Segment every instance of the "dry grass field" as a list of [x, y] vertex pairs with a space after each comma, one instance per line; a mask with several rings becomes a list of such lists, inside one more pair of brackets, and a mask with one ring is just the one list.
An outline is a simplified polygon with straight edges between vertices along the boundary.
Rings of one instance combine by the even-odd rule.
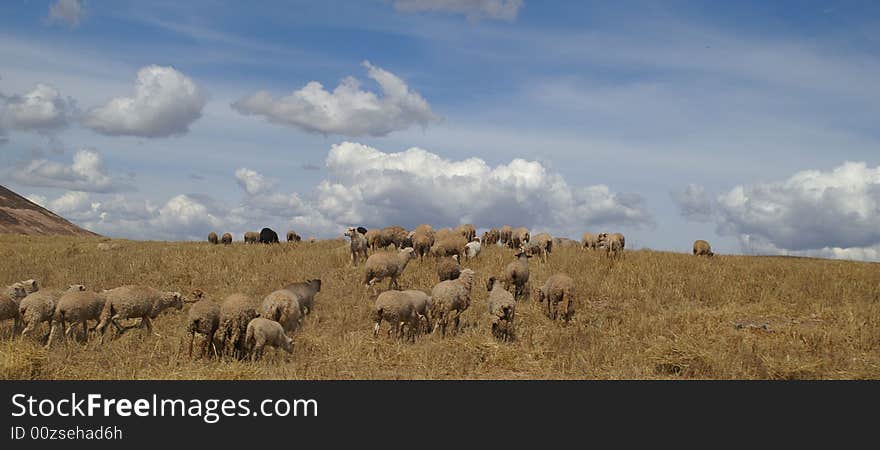
[[[136, 329], [102, 346], [97, 342], [60, 342], [45, 351], [35, 339], [10, 338], [11, 321], [0, 327], [0, 379], [790, 379], [880, 379], [880, 264], [779, 257], [716, 256], [710, 259], [656, 251], [628, 251], [623, 260], [613, 262], [579, 249], [556, 249], [547, 264], [532, 258], [530, 291], [555, 272], [569, 273], [577, 284], [576, 316], [568, 327], [548, 321], [532, 299], [517, 305], [517, 340], [505, 344], [492, 339], [486, 314], [486, 279], [512, 260], [512, 250], [491, 247], [467, 265], [477, 273], [471, 308], [463, 316], [463, 332], [451, 337], [421, 336], [414, 344], [393, 340], [383, 333], [373, 339], [369, 315], [371, 300], [363, 285], [363, 268], [348, 268], [347, 242], [339, 240], [292, 244], [215, 246], [205, 243], [115, 241], [122, 247], [108, 251], [97, 250], [98, 239], [0, 235], [0, 285], [35, 277], [47, 288], [81, 282], [94, 291], [134, 283], [187, 293], [198, 287], [217, 301], [236, 291], [260, 297], [290, 282], [319, 277], [324, 281], [314, 310], [296, 334], [294, 354], [268, 350], [264, 359], [255, 363], [231, 360], [190, 360], [186, 354], [187, 335], [184, 330], [187, 308], [167, 312], [154, 321], [156, 336]], [[401, 288], [430, 289], [437, 280], [433, 260], [413, 261], [401, 278]]]

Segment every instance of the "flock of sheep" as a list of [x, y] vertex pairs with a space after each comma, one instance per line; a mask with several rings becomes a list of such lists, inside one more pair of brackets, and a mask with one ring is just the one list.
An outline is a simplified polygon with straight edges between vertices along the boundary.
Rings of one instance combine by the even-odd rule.
[[[377, 337], [383, 321], [391, 325], [388, 334], [414, 341], [418, 334], [458, 332], [460, 315], [470, 307], [475, 272], [461, 267], [460, 260], [478, 258], [484, 245], [501, 245], [516, 250], [513, 260], [499, 274], [488, 277], [487, 286], [491, 333], [501, 341], [515, 338], [515, 315], [517, 303], [524, 299], [529, 278], [529, 259], [536, 256], [545, 262], [556, 246], [576, 246], [593, 251], [602, 250], [610, 259], [623, 256], [625, 237], [619, 233], [584, 234], [581, 242], [540, 233], [532, 236], [527, 228], [494, 227], [478, 237], [474, 225], [466, 224], [453, 229], [446, 228], [435, 231], [430, 225], [419, 225], [413, 232], [398, 226], [370, 230], [360, 227], [349, 228], [344, 234], [350, 241], [351, 266], [358, 267], [363, 264], [364, 284], [375, 296], [372, 312], [373, 334]], [[29, 335], [41, 329], [43, 323], [49, 323], [49, 332], [43, 336], [47, 349], [62, 335], [70, 340], [77, 324], [81, 326], [79, 339], [88, 340], [90, 331], [99, 334], [103, 344], [109, 326], [113, 325], [116, 338], [132, 328], [145, 328], [152, 333], [152, 321], [168, 308], [180, 310], [185, 303], [191, 303], [185, 329], [189, 335], [188, 354], [192, 357], [196, 334], [203, 337], [197, 356], [226, 355], [239, 359], [260, 357], [267, 346], [292, 351], [294, 333], [313, 308], [315, 297], [321, 290], [321, 279], [314, 279], [291, 284], [268, 294], [261, 301], [243, 293], [232, 294], [219, 303], [209, 299], [198, 288], [187, 297], [178, 292], [166, 292], [144, 286], [128, 285], [98, 292], [87, 291], [84, 285], [71, 285], [66, 289], [42, 290], [37, 281], [32, 279], [11, 284], [0, 298], [0, 321], [13, 320], [13, 334]], [[567, 274], [555, 273], [533, 292], [547, 318], [567, 324], [574, 314], [574, 282]], [[420, 290], [400, 290], [397, 281], [412, 259], [436, 258], [438, 281], [428, 292]], [[278, 235], [265, 227], [261, 232], [246, 232], [245, 242], [278, 243]], [[700, 239], [694, 243], [693, 255], [713, 256], [709, 242]], [[212, 243], [231, 243], [233, 237], [227, 232], [220, 238], [212, 231], [207, 240]], [[376, 283], [389, 279], [387, 291], [377, 292]], [[288, 241], [298, 242], [301, 238], [292, 231], [287, 234]], [[126, 319], [139, 319], [133, 326], [121, 324]], [[379, 251], [394, 246], [395, 251]], [[97, 324], [89, 329], [89, 321]]]

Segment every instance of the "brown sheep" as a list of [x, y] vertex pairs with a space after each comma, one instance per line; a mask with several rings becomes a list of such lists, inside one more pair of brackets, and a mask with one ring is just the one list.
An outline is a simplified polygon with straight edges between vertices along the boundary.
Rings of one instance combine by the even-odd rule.
[[396, 249], [401, 249], [407, 247], [406, 243], [409, 237], [409, 232], [401, 226], [394, 226], [386, 227], [380, 230], [377, 240], [377, 248], [381, 249], [389, 246], [394, 245]]
[[598, 248], [599, 241], [597, 236], [589, 232], [585, 232], [582, 237], [582, 248], [587, 249], [594, 250]]
[[445, 239], [451, 236], [456, 236], [459, 234], [450, 228], [444, 228], [437, 230], [434, 234], [434, 239], [435, 243], [438, 241]]
[[547, 233], [540, 233], [530, 238], [529, 243], [533, 255], [538, 254], [543, 262], [546, 262], [548, 256], [551, 254], [553, 245], [553, 238]]
[[488, 304], [488, 310], [491, 326], [492, 335], [496, 338], [505, 341], [512, 339], [514, 336], [514, 326], [516, 302], [513, 295], [502, 287], [502, 283], [494, 277], [490, 277], [487, 283], [487, 290], [489, 291]]
[[206, 355], [210, 356], [210, 349], [213, 344], [215, 335], [220, 325], [220, 304], [205, 297], [203, 292], [198, 289], [192, 292], [191, 297], [195, 302], [188, 311], [187, 330], [191, 337], [188, 347], [188, 356], [191, 358], [196, 333], [206, 336], [198, 353], [199, 357]]
[[459, 259], [458, 255], [454, 255], [451, 257], [445, 257], [438, 260], [437, 265], [437, 272], [439, 281], [443, 281], [455, 279], [459, 277], [461, 271], [461, 267], [459, 263]]
[[219, 243], [218, 235], [214, 232], [213, 231], [209, 233], [208, 238], [208, 242], [215, 245]]
[[498, 243], [500, 237], [500, 233], [498, 229], [493, 227], [489, 230], [485, 232], [482, 237], [482, 245], [494, 245]]
[[412, 238], [412, 244], [415, 251], [421, 260], [426, 256], [430, 255], [431, 248], [434, 243], [433, 233], [429, 234], [422, 231], [416, 231]]
[[368, 245], [370, 249], [375, 251], [379, 248], [380, 240], [380, 229], [370, 229], [365, 233], [365, 237], [367, 240]]
[[302, 237], [295, 232], [293, 231], [288, 231], [286, 236], [287, 240], [287, 242], [300, 242]]
[[509, 225], [505, 225], [500, 228], [499, 233], [499, 242], [504, 246], [509, 246], [512, 235], [512, 229]]
[[464, 237], [457, 235], [451, 235], [441, 239], [437, 239], [432, 247], [431, 252], [434, 256], [440, 257], [447, 256], [458, 255], [460, 258], [464, 256], [467, 243]]
[[698, 256], [707, 256], [711, 257], [715, 254], [711, 251], [711, 246], [707, 241], [703, 240], [696, 240], [693, 245], [693, 255]]
[[625, 239], [624, 235], [617, 233], [608, 234], [607, 232], [600, 235], [600, 245], [604, 245], [606, 256], [616, 258], [623, 256], [625, 245]]
[[468, 243], [473, 241], [476, 236], [476, 230], [473, 224], [464, 224], [459, 226], [455, 230], [455, 232], [464, 237]]
[[539, 303], [543, 304], [545, 302], [544, 308], [546, 316], [552, 320], [561, 319], [568, 324], [574, 312], [574, 300], [573, 296], [574, 288], [574, 282], [570, 277], [564, 274], [558, 273], [549, 277], [543, 286], [535, 290], [535, 293]]
[[251, 244], [259, 242], [260, 238], [260, 233], [255, 231], [249, 231], [244, 234], [244, 242], [247, 243], [251, 243]]
[[257, 317], [257, 301], [246, 294], [236, 293], [225, 298], [220, 306], [220, 325], [218, 331], [220, 332], [218, 349], [225, 354], [229, 354], [237, 358], [242, 358], [245, 353], [245, 335], [247, 327], [251, 320]]
[[322, 283], [321, 279], [309, 279], [309, 280], [290, 284], [282, 288], [282, 289], [290, 292], [296, 295], [298, 303], [300, 307], [302, 315], [308, 314], [312, 311], [315, 297], [321, 290]]
[[471, 302], [471, 292], [473, 285], [474, 273], [473, 269], [463, 269], [458, 279], [442, 281], [433, 287], [431, 297], [433, 304], [431, 317], [434, 322], [433, 332], [440, 330], [442, 336], [446, 335], [446, 329], [450, 321], [453, 323], [453, 331], [458, 332], [460, 316], [469, 306]]
[[420, 233], [433, 237], [434, 235], [434, 230], [432, 226], [427, 224], [420, 224], [412, 231], [415, 233]]
[[233, 240], [232, 235], [228, 232], [223, 234], [221, 238], [221, 241], [224, 245], [228, 245], [232, 244]]
[[524, 227], [519, 227], [512, 230], [510, 240], [508, 246], [515, 249], [519, 248], [523, 246], [530, 241], [530, 234], [528, 229]]
[[528, 259], [533, 256], [524, 248], [520, 248], [519, 252], [514, 256], [518, 259], [510, 263], [506, 266], [500, 278], [504, 285], [505, 289], [509, 290], [512, 285], [514, 288], [514, 298], [518, 301], [523, 297], [525, 285], [529, 282], [529, 266]]
[[296, 330], [302, 322], [302, 309], [299, 304], [297, 295], [290, 291], [283, 289], [274, 291], [266, 296], [263, 301], [259, 310], [259, 316], [280, 323], [286, 333], [290, 333]]

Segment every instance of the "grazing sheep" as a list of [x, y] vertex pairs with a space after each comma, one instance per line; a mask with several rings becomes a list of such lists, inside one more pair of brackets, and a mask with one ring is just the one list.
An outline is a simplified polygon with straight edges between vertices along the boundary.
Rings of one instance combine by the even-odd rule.
[[[92, 320], [98, 323], [106, 301], [105, 292], [99, 293], [85, 291], [65, 292], [56, 303], [50, 334], [45, 347], [49, 348], [60, 330], [67, 338], [73, 332], [75, 323], [82, 324], [83, 339], [88, 339], [88, 321]], [[67, 322], [71, 324], [67, 328]]]
[[293, 231], [288, 231], [286, 236], [287, 240], [287, 242], [300, 242], [302, 237], [295, 232]]
[[389, 289], [398, 289], [398, 284], [397, 279], [404, 271], [409, 261], [415, 258], [414, 248], [408, 247], [395, 252], [375, 253], [368, 258], [366, 263], [365, 278], [365, 286], [372, 287], [374, 283], [382, 281], [385, 278], [390, 278], [389, 285]]
[[451, 236], [461, 236], [450, 228], [444, 228], [437, 230], [434, 234], [434, 238], [435, 242], [445, 239]]
[[434, 230], [432, 226], [427, 224], [420, 224], [412, 231], [415, 233], [419, 233], [427, 235], [433, 237], [434, 233]]
[[446, 336], [446, 328], [451, 320], [453, 324], [453, 329], [456, 333], [459, 327], [460, 315], [469, 307], [471, 300], [470, 296], [473, 285], [474, 271], [470, 269], [463, 269], [458, 279], [443, 281], [435, 285], [430, 296], [433, 302], [431, 316], [434, 322], [433, 331], [440, 330], [442, 336]]
[[438, 257], [458, 255], [459, 257], [463, 257], [465, 253], [465, 249], [467, 242], [464, 237], [457, 235], [450, 235], [443, 238], [436, 239], [431, 251], [433, 255]]
[[524, 227], [519, 227], [512, 230], [510, 240], [508, 246], [515, 249], [523, 246], [530, 241], [530, 237], [529, 230]]
[[465, 245], [465, 255], [468, 259], [472, 259], [477, 257], [481, 251], [481, 244], [479, 239], [475, 238], [470, 242]]
[[350, 262], [353, 267], [358, 266], [361, 260], [367, 261], [368, 243], [365, 235], [360, 232], [355, 228], [351, 227], [343, 234], [350, 238]]
[[582, 245], [584, 249], [589, 249], [594, 250], [598, 248], [599, 241], [598, 236], [593, 234], [589, 232], [585, 232], [582, 237]]
[[78, 284], [70, 285], [66, 291], [58, 290], [43, 290], [29, 294], [19, 303], [19, 313], [24, 326], [21, 335], [23, 336], [27, 335], [32, 331], [40, 327], [43, 322], [49, 322], [50, 328], [56, 305], [59, 298], [66, 292], [80, 292], [85, 291], [85, 286]]
[[427, 255], [429, 255], [434, 242], [433, 233], [429, 234], [421, 231], [416, 231], [412, 238], [412, 244], [415, 251], [421, 260]]
[[380, 234], [380, 230], [376, 229], [371, 229], [364, 233], [367, 240], [368, 245], [370, 249], [375, 251], [379, 248]]
[[259, 316], [275, 321], [281, 324], [285, 332], [289, 333], [295, 331], [301, 323], [302, 319], [302, 309], [299, 304], [297, 295], [290, 291], [282, 289], [274, 291], [266, 296], [263, 301], [259, 310]]
[[560, 237], [554, 237], [553, 240], [553, 248], [573, 248], [578, 247], [582, 244], [580, 242], [568, 238]]
[[439, 281], [453, 280], [458, 278], [461, 272], [461, 268], [458, 255], [454, 255], [451, 257], [438, 259], [437, 266], [437, 272]]
[[711, 257], [715, 254], [711, 251], [711, 246], [707, 241], [703, 240], [696, 240], [693, 245], [693, 255], [698, 256], [707, 256]]
[[314, 300], [315, 295], [320, 292], [322, 283], [320, 279], [311, 279], [306, 281], [294, 283], [286, 286], [283, 289], [296, 295], [298, 303], [300, 307], [302, 315], [309, 314], [313, 308]]
[[533, 255], [538, 254], [543, 262], [546, 262], [547, 258], [552, 253], [553, 239], [548, 233], [540, 233], [529, 238], [529, 247], [531, 250]]
[[202, 346], [198, 353], [199, 357], [206, 355], [210, 355], [210, 349], [220, 324], [220, 305], [214, 301], [206, 298], [201, 290], [195, 290], [192, 294], [192, 299], [197, 301], [190, 307], [188, 312], [187, 325], [187, 331], [191, 337], [188, 347], [188, 355], [191, 359], [196, 332], [205, 336]]
[[227, 232], [222, 235], [221, 240], [221, 241], [224, 245], [228, 245], [232, 244], [233, 239], [231, 234]]
[[278, 322], [261, 317], [253, 318], [247, 325], [245, 337], [246, 348], [249, 350], [251, 361], [261, 358], [266, 345], [277, 348], [281, 348], [289, 353], [293, 353], [293, 339], [286, 335], [283, 327]]
[[236, 358], [242, 358], [245, 353], [245, 335], [247, 327], [250, 321], [258, 316], [256, 300], [246, 294], [236, 293], [226, 297], [220, 305], [220, 325], [218, 329], [220, 333], [218, 349], [223, 353], [231, 355]]
[[489, 230], [485, 232], [482, 237], [482, 243], [485, 245], [494, 245], [499, 242], [500, 234], [499, 230], [494, 227]]
[[164, 292], [150, 287], [133, 285], [126, 285], [103, 292], [106, 300], [100, 318], [100, 322], [96, 328], [102, 335], [101, 341], [103, 342], [108, 324], [113, 324], [117, 332], [116, 337], [122, 334], [126, 329], [119, 324], [117, 320], [141, 318], [139, 327], [146, 327], [148, 332], [152, 333], [152, 323], [151, 319], [155, 319], [164, 310], [172, 307], [178, 310], [182, 309], [183, 303], [189, 301], [178, 292]]
[[606, 256], [617, 258], [623, 255], [625, 244], [625, 237], [619, 233], [607, 234], [609, 233], [600, 234], [600, 245], [604, 245]]
[[514, 286], [514, 297], [518, 302], [522, 297], [524, 293], [524, 288], [529, 279], [529, 266], [528, 259], [533, 256], [524, 248], [520, 248], [520, 250], [515, 256], [517, 260], [508, 264], [505, 268], [500, 278], [504, 285], [505, 289], [509, 290], [510, 286]]
[[574, 300], [573, 296], [574, 288], [574, 282], [570, 277], [564, 274], [558, 273], [549, 277], [543, 286], [535, 290], [536, 295], [538, 302], [543, 304], [546, 300], [545, 311], [546, 316], [552, 320], [561, 319], [567, 323], [571, 318], [574, 313]]
[[505, 225], [500, 228], [499, 233], [499, 242], [504, 246], [509, 246], [512, 235], [512, 227], [508, 226], [509, 225]]
[[253, 244], [258, 242], [260, 238], [260, 233], [255, 231], [249, 231], [244, 233], [244, 242]]
[[25, 287], [22, 283], [18, 282], [6, 287], [4, 294], [0, 298], [0, 322], [10, 319], [13, 319], [13, 336], [17, 333], [21, 325], [21, 318], [19, 308], [19, 302], [28, 295]]
[[277, 233], [273, 230], [269, 228], [264, 228], [260, 231], [259, 238], [259, 242], [265, 244], [280, 243]]
[[23, 286], [27, 294], [30, 294], [39, 291], [40, 287], [38, 282], [34, 279], [30, 279], [18, 282], [18, 283]]
[[373, 325], [373, 337], [378, 336], [382, 319], [390, 323], [389, 335], [395, 333], [398, 339], [402, 338], [404, 326], [408, 326], [408, 333], [410, 340], [414, 341], [416, 333], [420, 331], [422, 319], [429, 322], [429, 311], [431, 304], [431, 299], [426, 293], [416, 290], [399, 291], [394, 289], [380, 293], [374, 304], [372, 315]]
[[455, 232], [465, 238], [466, 242], [473, 241], [476, 236], [476, 231], [475, 227], [471, 224], [465, 224], [461, 225], [455, 229]]
[[409, 232], [401, 226], [394, 225], [386, 227], [380, 230], [377, 239], [377, 248], [381, 249], [393, 245], [397, 249], [407, 248], [407, 241], [410, 236]]
[[208, 234], [208, 242], [212, 244], [217, 244], [219, 243], [219, 239], [217, 234], [213, 231]]
[[487, 283], [487, 290], [489, 291], [488, 304], [488, 309], [492, 333], [495, 338], [506, 341], [514, 338], [514, 325], [516, 302], [513, 295], [503, 288], [501, 281], [494, 277], [490, 277]]

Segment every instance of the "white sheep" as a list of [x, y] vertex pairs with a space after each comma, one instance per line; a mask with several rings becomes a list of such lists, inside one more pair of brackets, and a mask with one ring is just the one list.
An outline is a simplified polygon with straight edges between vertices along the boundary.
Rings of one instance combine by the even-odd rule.
[[297, 300], [301, 311], [301, 315], [309, 314], [313, 308], [314, 300], [315, 296], [320, 292], [322, 284], [321, 279], [311, 279], [304, 282], [299, 282], [288, 285], [283, 288], [297, 296]]
[[380, 282], [385, 278], [389, 278], [389, 289], [398, 289], [398, 277], [402, 274], [410, 260], [415, 258], [414, 248], [408, 247], [395, 252], [375, 253], [368, 258], [366, 264], [364, 283], [369, 288], [373, 286], [376, 282]]
[[21, 320], [19, 305], [20, 301], [27, 296], [27, 291], [22, 283], [18, 282], [6, 287], [5, 291], [0, 298], [0, 322], [11, 319], [13, 320], [13, 335], [17, 333], [20, 328]]
[[529, 279], [529, 267], [528, 258], [532, 257], [530, 253], [524, 248], [520, 248], [520, 251], [516, 254], [517, 260], [508, 264], [505, 268], [500, 278], [504, 284], [505, 288], [509, 290], [510, 286], [514, 286], [514, 298], [519, 301], [524, 293], [524, 289]]
[[465, 254], [468, 259], [472, 259], [477, 257], [481, 251], [481, 244], [479, 238], [475, 238], [471, 242], [467, 243], [465, 247]]
[[[56, 304], [49, 338], [46, 345], [47, 349], [51, 345], [60, 330], [68, 338], [73, 331], [73, 325], [78, 323], [82, 325], [83, 338], [87, 339], [89, 330], [87, 325], [90, 319], [98, 323], [106, 300], [104, 293], [98, 293], [87, 291], [66, 292], [59, 298]], [[67, 322], [71, 322], [70, 328], [66, 327]]]
[[552, 320], [561, 319], [565, 322], [569, 322], [574, 313], [574, 283], [571, 277], [561, 273], [557, 273], [549, 277], [543, 286], [535, 290], [538, 302], [542, 304], [546, 301], [545, 310], [545, 315]]
[[431, 297], [433, 301], [433, 306], [431, 314], [432, 320], [434, 321], [433, 332], [440, 330], [442, 336], [445, 336], [447, 326], [452, 320], [454, 329], [457, 333], [461, 313], [469, 307], [471, 300], [470, 296], [473, 284], [474, 272], [472, 269], [463, 269], [458, 279], [443, 281], [434, 286], [432, 290]]
[[50, 327], [54, 314], [56, 305], [59, 298], [66, 292], [80, 292], [85, 291], [85, 286], [78, 284], [70, 285], [66, 291], [58, 290], [41, 290], [30, 294], [20, 301], [19, 308], [20, 316], [24, 326], [21, 335], [24, 336], [41, 326], [43, 322], [49, 322]]
[[302, 309], [299, 304], [297, 295], [290, 291], [283, 289], [274, 291], [266, 296], [263, 300], [259, 312], [260, 317], [272, 320], [281, 324], [285, 332], [288, 333], [295, 331], [301, 323], [302, 319]]
[[361, 259], [366, 260], [368, 253], [368, 243], [364, 234], [359, 232], [357, 228], [349, 227], [344, 235], [350, 238], [350, 251], [351, 265], [356, 266], [360, 264]]
[[220, 303], [220, 325], [218, 331], [220, 332], [218, 349], [225, 354], [229, 354], [237, 358], [243, 357], [245, 353], [245, 335], [248, 323], [259, 315], [257, 311], [257, 301], [246, 294], [240, 293], [235, 293], [228, 296]]
[[293, 339], [287, 336], [282, 325], [275, 321], [261, 317], [258, 317], [251, 320], [246, 327], [245, 344], [250, 353], [251, 360], [254, 361], [262, 357], [265, 346], [269, 346], [283, 349], [289, 353], [293, 353]]
[[430, 324], [430, 309], [432, 304], [431, 299], [426, 293], [416, 290], [399, 291], [395, 290], [390, 290], [382, 293], [378, 296], [374, 304], [372, 318], [374, 323], [373, 332], [374, 337], [378, 335], [382, 319], [390, 323], [389, 335], [395, 333], [399, 339], [403, 337], [404, 326], [408, 326], [408, 333], [410, 340], [415, 340], [415, 334], [420, 331], [422, 320]]
[[487, 283], [487, 288], [489, 295], [487, 304], [492, 334], [497, 338], [505, 341], [514, 338], [514, 323], [515, 317], [516, 301], [511, 293], [503, 288], [501, 281], [494, 277], [490, 277]]
[[103, 292], [106, 300], [101, 315], [101, 320], [97, 327], [102, 336], [102, 343], [106, 334], [106, 327], [112, 323], [116, 329], [116, 338], [131, 327], [122, 327], [117, 321], [121, 319], [141, 319], [138, 327], [146, 327], [148, 332], [152, 333], [152, 319], [156, 318], [164, 310], [171, 307], [181, 310], [184, 302], [189, 301], [178, 292], [164, 292], [150, 287], [133, 285], [126, 285]]

